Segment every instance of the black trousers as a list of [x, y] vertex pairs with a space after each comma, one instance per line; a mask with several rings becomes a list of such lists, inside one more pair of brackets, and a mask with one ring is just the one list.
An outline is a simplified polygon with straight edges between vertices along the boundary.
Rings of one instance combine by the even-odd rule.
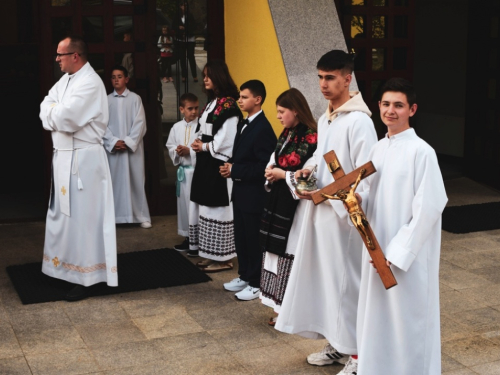
[[240, 210], [235, 202], [233, 202], [234, 224], [235, 245], [239, 266], [238, 272], [242, 280], [249, 282], [249, 285], [255, 288], [260, 288], [260, 283], [263, 254], [259, 241], [259, 236], [261, 217], [261, 213], [247, 213]]
[[172, 77], [172, 69], [171, 67], [173, 63], [173, 56], [169, 56], [171, 57], [161, 57], [160, 64], [160, 68], [161, 72], [160, 76], [161, 78], [168, 77]]
[[195, 46], [196, 42], [184, 42], [176, 41], [177, 54], [178, 53], [181, 70], [181, 76], [186, 79], [187, 75], [187, 65], [189, 61], [189, 63], [192, 75], [193, 78], [197, 77], [196, 64], [194, 52], [195, 52]]

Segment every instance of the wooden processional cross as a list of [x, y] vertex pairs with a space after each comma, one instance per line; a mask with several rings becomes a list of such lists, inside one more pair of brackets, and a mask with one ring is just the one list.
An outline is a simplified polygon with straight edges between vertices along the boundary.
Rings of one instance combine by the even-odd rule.
[[376, 169], [371, 161], [365, 164], [346, 175], [334, 151], [333, 150], [324, 155], [325, 160], [329, 170], [332, 174], [335, 181], [312, 195], [312, 200], [316, 206], [327, 199], [335, 199], [343, 201], [347, 208], [351, 220], [361, 236], [383, 283], [386, 289], [390, 288], [398, 284], [390, 268], [386, 263], [386, 259], [382, 250], [364, 213], [355, 196], [355, 191], [358, 185], [361, 180], [376, 172]]

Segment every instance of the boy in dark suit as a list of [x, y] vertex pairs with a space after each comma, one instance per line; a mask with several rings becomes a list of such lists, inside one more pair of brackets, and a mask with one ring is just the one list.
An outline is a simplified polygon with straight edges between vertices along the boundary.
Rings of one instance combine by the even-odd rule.
[[240, 86], [240, 97], [238, 101], [241, 110], [248, 113], [248, 117], [239, 123], [233, 149], [233, 155], [230, 163], [225, 163], [220, 169], [221, 176], [233, 179], [232, 199], [234, 216], [234, 232], [236, 249], [239, 267], [238, 272], [240, 276], [223, 285], [225, 290], [236, 292], [235, 297], [240, 300], [252, 300], [259, 297], [262, 260], [262, 250], [259, 243], [259, 235], [261, 215], [265, 204], [266, 194], [264, 187], [265, 178], [264, 176], [265, 168], [276, 145], [277, 139], [272, 127], [261, 108], [266, 96], [265, 84], [258, 80], [251, 80]]

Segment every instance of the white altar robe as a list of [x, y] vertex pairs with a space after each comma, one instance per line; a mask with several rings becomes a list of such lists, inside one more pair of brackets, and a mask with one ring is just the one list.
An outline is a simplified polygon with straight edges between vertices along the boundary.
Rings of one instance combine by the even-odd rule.
[[[146, 132], [146, 122], [144, 110], [140, 96], [126, 89], [120, 96], [115, 91], [108, 96], [109, 112], [109, 123], [104, 138], [104, 145], [107, 152], [110, 170], [113, 182], [113, 189], [115, 209], [115, 217], [116, 223], [137, 223], [150, 222], [151, 220], [144, 187], [145, 181], [144, 151], [143, 138]], [[114, 152], [113, 148], [118, 140], [123, 140], [127, 147], [127, 151]]]
[[102, 139], [108, 122], [108, 109], [105, 89], [102, 81], [88, 62], [79, 71], [72, 75], [65, 74], [51, 89], [41, 104], [40, 116], [45, 130], [51, 131], [54, 148], [52, 168], [52, 189], [47, 217], [42, 272], [50, 276], [86, 286], [106, 281], [109, 286], [118, 286], [116, 243], [112, 183]]
[[[189, 218], [188, 213], [190, 201], [190, 195], [192, 179], [196, 162], [196, 154], [190, 147], [197, 137], [196, 129], [198, 118], [188, 123], [184, 119], [174, 124], [170, 132], [166, 145], [174, 166], [179, 166], [176, 180], [176, 184], [179, 184], [180, 193], [177, 199], [177, 210], [178, 234], [185, 237], [189, 237]], [[190, 148], [190, 154], [185, 156], [179, 156], [176, 151], [176, 147], [180, 145], [186, 146]], [[182, 167], [183, 172], [179, 172]]]
[[386, 291], [378, 275], [370, 264], [368, 251], [363, 248], [362, 275], [358, 312], [359, 375], [381, 374], [388, 375], [418, 375], [441, 374], [441, 356], [439, 290], [439, 267], [441, 236], [441, 215], [447, 201], [444, 185], [434, 150], [414, 133], [412, 128], [396, 135], [382, 139], [372, 150], [370, 158], [378, 172], [366, 179], [369, 192], [362, 193], [363, 203], [367, 205], [366, 215], [386, 257], [393, 264], [391, 268], [399, 284]]
[[[340, 352], [346, 354], [357, 354], [356, 335], [356, 318], [361, 268], [361, 247], [362, 241], [356, 229], [348, 224], [348, 214], [340, 201], [328, 201], [317, 206], [311, 201], [307, 201], [296, 251], [294, 263], [277, 322], [275, 328], [281, 331], [316, 339], [325, 338]], [[318, 169], [316, 175], [318, 188], [322, 188], [334, 181], [323, 158], [324, 153], [334, 150], [346, 174], [367, 162], [370, 149], [377, 141], [374, 125], [369, 116], [370, 112], [359, 93], [352, 93], [353, 97], [334, 112], [323, 115], [318, 121], [318, 147], [308, 166], [318, 164]]]

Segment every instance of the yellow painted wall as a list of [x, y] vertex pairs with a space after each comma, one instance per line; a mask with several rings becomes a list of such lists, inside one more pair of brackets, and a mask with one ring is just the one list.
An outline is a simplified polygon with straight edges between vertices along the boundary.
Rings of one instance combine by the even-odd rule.
[[290, 88], [269, 7], [267, 0], [225, 0], [224, 5], [225, 17], [225, 49], [226, 59], [231, 75], [238, 87], [243, 83], [251, 79], [259, 79], [265, 84], [267, 94], [263, 109], [277, 134], [281, 133], [283, 127], [276, 118], [276, 111], [275, 100], [282, 92]]

